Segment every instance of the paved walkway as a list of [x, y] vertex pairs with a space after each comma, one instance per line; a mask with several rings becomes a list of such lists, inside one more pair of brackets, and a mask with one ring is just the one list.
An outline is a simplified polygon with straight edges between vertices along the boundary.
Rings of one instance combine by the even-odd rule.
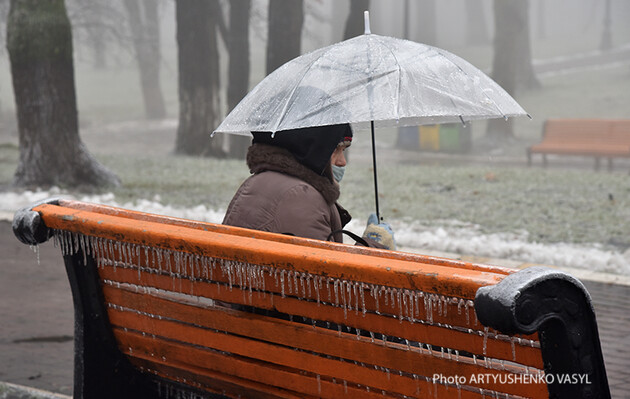
[[10, 222], [0, 221], [0, 253], [2, 257], [0, 264], [0, 381], [71, 395], [73, 380], [73, 334], [74, 318], [71, 292], [59, 250], [49, 243], [40, 246], [40, 265], [37, 261], [37, 255], [28, 246], [21, 244], [12, 234]]
[[613, 398], [630, 398], [630, 348], [628, 344], [630, 340], [630, 286], [602, 283], [587, 281], [583, 281], [592, 297], [599, 327], [601, 344], [604, 355], [611, 392]]

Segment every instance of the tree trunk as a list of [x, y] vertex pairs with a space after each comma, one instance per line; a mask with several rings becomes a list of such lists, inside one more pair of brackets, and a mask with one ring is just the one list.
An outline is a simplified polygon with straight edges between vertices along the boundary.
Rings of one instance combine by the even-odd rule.
[[350, 8], [348, 16], [346, 21], [344, 33], [344, 40], [361, 35], [365, 32], [363, 13], [369, 10], [370, 0], [350, 0]]
[[600, 44], [600, 51], [609, 51], [612, 47], [612, 26], [611, 4], [611, 0], [605, 0], [605, 4], [603, 24], [602, 36]]
[[466, 9], [467, 17], [467, 24], [466, 28], [467, 36], [467, 43], [470, 45], [484, 45], [490, 42], [487, 26], [487, 20], [484, 8], [483, 7], [484, 2], [481, 0], [467, 0], [464, 2]]
[[[531, 60], [531, 54], [529, 34], [529, 0], [494, 0], [495, 35], [494, 42], [494, 53], [492, 75], [493, 79], [514, 97], [518, 88], [532, 88], [540, 86], [534, 72]], [[496, 120], [488, 121], [487, 136], [496, 139], [514, 137], [512, 121]]]
[[[9, 6], [6, 1], [2, 1], [4, 2], [0, 2], [0, 26], [6, 26]], [[4, 34], [7, 33], [2, 29], [0, 29], [0, 43], [5, 43], [5, 38]], [[0, 122], [4, 120], [3, 109], [3, 105], [0, 99]], [[0, 86], [0, 90], [2, 89]]]
[[539, 40], [543, 40], [547, 38], [546, 22], [546, 18], [547, 14], [545, 4], [547, 0], [538, 0], [537, 5], [537, 22], [536, 27], [537, 37]]
[[218, 15], [214, 15], [212, 11], [220, 10], [218, 0], [176, 0], [176, 7], [179, 81], [179, 96], [180, 110], [175, 152], [179, 154], [198, 155], [221, 157], [225, 156], [223, 149], [223, 135], [218, 135], [211, 139], [210, 134], [216, 127], [219, 114], [219, 72], [218, 47], [216, 29]]
[[92, 30], [88, 31], [89, 39], [90, 43], [91, 41], [94, 58], [93, 65], [95, 69], [100, 70], [105, 69], [107, 65], [106, 52], [106, 44], [105, 39], [102, 35]]
[[[248, 92], [249, 88], [250, 63], [249, 44], [249, 22], [251, 6], [251, 0], [232, 0], [230, 3], [230, 14], [229, 35], [227, 40], [229, 57], [228, 88], [227, 98], [228, 104], [228, 112], [234, 108]], [[230, 137], [230, 155], [231, 157], [244, 159], [248, 148], [251, 142], [251, 137], [232, 135]]]
[[301, 51], [301, 43], [302, 29], [304, 18], [304, 9], [303, 0], [269, 0], [268, 17], [268, 35], [267, 50], [266, 73], [269, 74], [286, 62], [300, 55]]
[[529, 90], [541, 87], [540, 82], [536, 76], [532, 63], [530, 29], [530, 0], [522, 0], [517, 2], [518, 9], [517, 10], [518, 14], [517, 23], [519, 31], [515, 36], [516, 41], [515, 45], [519, 50], [516, 54], [518, 60], [517, 63], [518, 88]]
[[415, 2], [417, 11], [410, 19], [418, 21], [418, 26], [417, 28], [418, 36], [417, 40], [425, 44], [432, 45], [437, 45], [437, 26], [436, 21], [437, 9], [436, 0], [422, 0]]
[[129, 17], [129, 22], [136, 58], [138, 65], [146, 116], [150, 119], [163, 119], [166, 115], [166, 110], [160, 86], [160, 66], [161, 62], [159, 22], [158, 11], [158, 2], [154, 0], [125, 0], [124, 4]]
[[82, 143], [79, 136], [73, 62], [72, 33], [63, 0], [12, 0], [7, 27], [7, 47], [10, 58], [18, 122], [20, 157], [13, 184], [22, 187], [49, 187], [54, 185], [65, 187], [94, 187], [120, 183], [117, 177], [94, 159]]

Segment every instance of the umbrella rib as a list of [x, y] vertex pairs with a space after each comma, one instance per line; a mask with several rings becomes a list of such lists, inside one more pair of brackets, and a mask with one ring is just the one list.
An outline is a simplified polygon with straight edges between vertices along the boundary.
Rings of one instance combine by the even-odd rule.
[[398, 71], [398, 86], [396, 92], [397, 97], [396, 101], [397, 105], [396, 114], [397, 122], [400, 118], [400, 92], [402, 75], [401, 70], [400, 64], [394, 52], [380, 40], [381, 39], [375, 36], [374, 37], [376, 41], [377, 41], [390, 52], [392, 56], [396, 62], [396, 64]]

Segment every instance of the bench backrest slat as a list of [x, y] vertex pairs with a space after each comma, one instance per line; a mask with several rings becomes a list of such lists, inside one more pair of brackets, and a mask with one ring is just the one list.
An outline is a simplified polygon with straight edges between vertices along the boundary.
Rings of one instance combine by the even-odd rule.
[[611, 138], [615, 140], [622, 140], [626, 142], [626, 143], [630, 143], [630, 120], [619, 120], [615, 121], [611, 121], [610, 134]]
[[587, 119], [550, 119], [545, 122], [543, 134], [543, 140], [546, 142], [554, 142], [575, 144], [600, 143], [623, 144], [630, 145], [630, 120]]

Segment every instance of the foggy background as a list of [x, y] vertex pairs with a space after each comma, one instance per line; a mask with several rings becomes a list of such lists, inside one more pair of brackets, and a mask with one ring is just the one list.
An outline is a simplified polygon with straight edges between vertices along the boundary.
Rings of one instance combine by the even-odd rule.
[[[67, 0], [67, 7], [73, 26], [75, 73], [80, 121], [83, 127], [103, 123], [144, 119], [144, 115], [137, 68], [125, 12], [119, 1], [106, 2], [81, 0]], [[492, 0], [443, 0], [439, 1], [413, 0], [408, 2], [409, 13], [406, 22], [404, 16], [405, 0], [372, 0], [370, 8], [372, 32], [377, 34], [408, 38], [412, 40], [441, 47], [463, 58], [490, 74], [493, 54], [492, 42], [494, 33]], [[605, 10], [607, 1], [612, 11], [609, 24], [613, 48], [626, 48], [630, 45], [630, 2], [623, 0], [530, 0], [530, 33], [534, 65], [560, 57], [574, 56], [599, 50], [606, 29]], [[302, 37], [302, 53], [343, 40], [344, 27], [349, 7], [349, 1], [329, 0], [306, 0], [304, 25]], [[174, 1], [156, 0], [160, 3], [161, 88], [166, 104], [168, 118], [176, 119], [178, 113], [177, 76], [177, 47], [175, 39]], [[250, 83], [251, 88], [265, 76], [265, 61], [267, 0], [253, 0], [250, 35], [251, 68]], [[516, 93], [515, 97], [534, 118], [533, 123], [526, 123], [525, 130], [516, 130], [516, 135], [523, 137], [536, 136], [545, 117], [626, 117], [625, 110], [595, 105], [586, 116], [582, 109], [570, 109], [573, 101], [579, 106], [585, 99], [567, 98], [567, 104], [554, 115], [539, 115], [526, 105], [531, 94]], [[3, 137], [8, 133], [15, 136], [13, 94], [7, 52], [4, 45], [0, 49], [0, 109]], [[96, 23], [103, 24], [102, 30], [104, 51], [102, 63], [98, 66], [93, 41], [86, 27]], [[4, 41], [9, 0], [3, 0], [1, 29]], [[222, 104], [225, 109], [226, 69], [225, 57], [221, 57], [222, 63]], [[428, 17], [435, 25], [434, 34], [422, 33]], [[478, 5], [482, 7], [476, 20], [470, 11]], [[481, 32], [482, 38], [471, 39], [470, 30]], [[221, 55], [225, 54], [223, 43], [219, 40]], [[579, 94], [597, 97], [597, 92]], [[620, 85], [630, 86], [627, 80]], [[558, 73], [570, 72], [560, 69]], [[427, 9], [433, 17], [426, 15]]]

